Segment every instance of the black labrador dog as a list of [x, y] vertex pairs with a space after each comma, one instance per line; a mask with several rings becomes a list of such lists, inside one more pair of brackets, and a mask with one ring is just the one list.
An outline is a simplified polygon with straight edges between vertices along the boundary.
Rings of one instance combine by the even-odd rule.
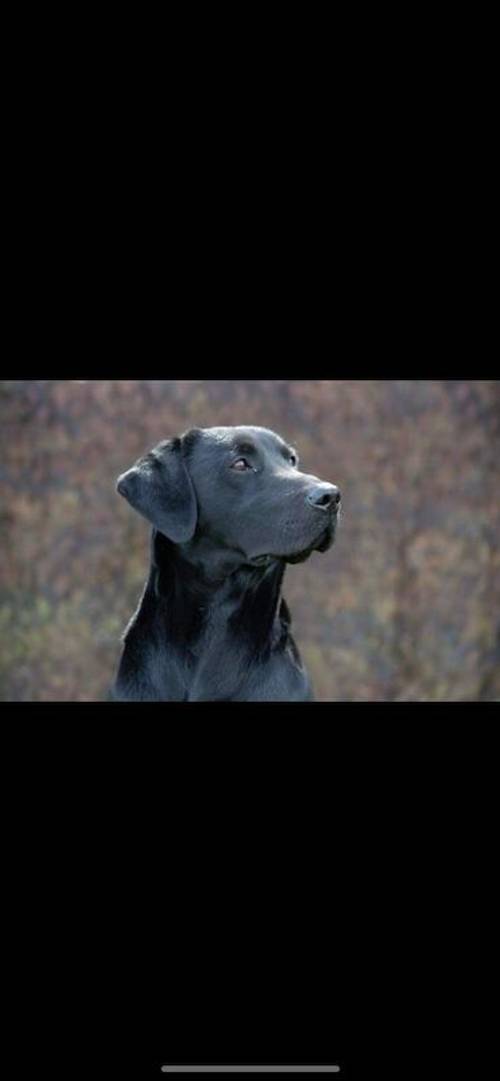
[[118, 700], [197, 701], [307, 700], [313, 697], [310, 682], [291, 634], [289, 609], [280, 594], [286, 564], [304, 561], [314, 549], [324, 553], [333, 543], [340, 505], [339, 488], [298, 470], [297, 452], [271, 430], [253, 426], [193, 428], [180, 437], [160, 443], [117, 480], [117, 491], [152, 524], [150, 572], [139, 606], [124, 634], [124, 648], [112, 696]]

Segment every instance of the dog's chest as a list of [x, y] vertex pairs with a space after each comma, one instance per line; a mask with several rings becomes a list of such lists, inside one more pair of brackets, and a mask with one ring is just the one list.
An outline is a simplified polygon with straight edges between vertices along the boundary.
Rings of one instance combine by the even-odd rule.
[[207, 613], [196, 639], [187, 645], [183, 653], [183, 673], [188, 700], [217, 700], [231, 698], [247, 672], [249, 661], [249, 651], [244, 642], [236, 642], [223, 613]]

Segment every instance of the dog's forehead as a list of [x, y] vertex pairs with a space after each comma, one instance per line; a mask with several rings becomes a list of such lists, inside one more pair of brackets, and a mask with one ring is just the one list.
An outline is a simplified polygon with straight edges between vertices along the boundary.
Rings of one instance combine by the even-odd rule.
[[241, 443], [253, 443], [257, 446], [262, 446], [267, 449], [279, 449], [286, 446], [284, 439], [272, 430], [261, 427], [248, 425], [237, 425], [239, 426], [215, 427], [203, 429], [203, 434], [207, 440], [226, 449]]

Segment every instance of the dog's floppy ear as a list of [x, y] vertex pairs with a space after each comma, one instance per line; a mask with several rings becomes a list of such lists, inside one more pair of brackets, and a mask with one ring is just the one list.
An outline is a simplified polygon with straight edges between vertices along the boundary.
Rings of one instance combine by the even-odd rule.
[[128, 500], [132, 507], [142, 515], [167, 537], [175, 543], [183, 543], [191, 539], [195, 532], [197, 517], [197, 503], [192, 483], [182, 455], [182, 442], [179, 437], [159, 444], [149, 453], [138, 460], [133, 467], [119, 477], [116, 486], [118, 492]]

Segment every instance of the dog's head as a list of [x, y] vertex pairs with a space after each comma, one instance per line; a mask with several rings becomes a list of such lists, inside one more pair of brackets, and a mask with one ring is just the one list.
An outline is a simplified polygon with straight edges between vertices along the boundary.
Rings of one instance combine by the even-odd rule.
[[192, 429], [180, 437], [160, 443], [118, 479], [117, 489], [139, 513], [175, 544], [188, 546], [191, 553], [198, 543], [230, 552], [243, 563], [259, 566], [278, 559], [293, 563], [306, 559], [313, 550], [326, 551], [333, 543], [340, 510], [340, 492], [336, 486], [299, 470], [297, 451], [271, 430], [253, 426]]

